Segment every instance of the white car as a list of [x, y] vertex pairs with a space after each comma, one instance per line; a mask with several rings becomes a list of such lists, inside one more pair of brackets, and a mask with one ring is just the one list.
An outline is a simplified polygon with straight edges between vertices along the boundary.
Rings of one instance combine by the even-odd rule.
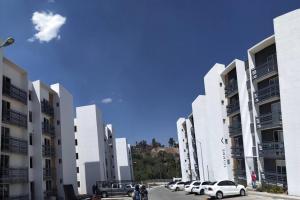
[[205, 194], [211, 197], [216, 197], [217, 199], [221, 199], [226, 196], [237, 195], [245, 196], [246, 194], [246, 190], [244, 186], [242, 185], [237, 184], [232, 181], [226, 180], [222, 180], [224, 181], [220, 181], [214, 182], [210, 184], [205, 187]]
[[197, 194], [199, 195], [203, 195], [205, 190], [205, 187], [211, 183], [212, 182], [207, 181], [203, 181], [205, 182], [202, 182], [192, 188], [191, 193]]
[[199, 186], [201, 182], [199, 181], [193, 181], [189, 184], [186, 184], [184, 190], [186, 191], [184, 192], [191, 193], [192, 191], [192, 190], [195, 186]]
[[170, 185], [170, 189], [174, 191], [184, 190], [185, 182], [179, 181], [181, 182], [177, 182], [174, 184]]

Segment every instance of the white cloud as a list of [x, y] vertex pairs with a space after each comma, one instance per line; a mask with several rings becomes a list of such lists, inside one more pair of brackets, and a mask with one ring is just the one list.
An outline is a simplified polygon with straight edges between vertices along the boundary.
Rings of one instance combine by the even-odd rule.
[[113, 99], [112, 101], [112, 98], [105, 98], [100, 101], [104, 104], [107, 104], [112, 103]]
[[66, 17], [50, 12], [41, 11], [43, 12], [34, 12], [31, 20], [37, 33], [33, 34], [35, 35], [27, 40], [30, 42], [34, 42], [33, 41], [37, 40], [40, 42], [49, 42], [53, 39], [60, 39], [61, 37], [59, 34], [60, 28], [64, 25], [66, 21]]

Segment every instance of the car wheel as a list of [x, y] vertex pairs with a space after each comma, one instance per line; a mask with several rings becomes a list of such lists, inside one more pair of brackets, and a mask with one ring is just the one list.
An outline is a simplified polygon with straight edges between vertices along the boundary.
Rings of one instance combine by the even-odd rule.
[[246, 194], [245, 190], [243, 189], [240, 190], [240, 195], [243, 196], [247, 195]]
[[101, 195], [102, 199], [103, 198], [109, 197], [108, 196], [107, 192], [102, 192]]
[[219, 192], [216, 193], [216, 198], [218, 199], [222, 199], [223, 197], [223, 193], [219, 191]]
[[200, 191], [200, 195], [204, 195], [204, 189], [201, 189]]
[[175, 191], [179, 191], [179, 189], [180, 188], [176, 187]]

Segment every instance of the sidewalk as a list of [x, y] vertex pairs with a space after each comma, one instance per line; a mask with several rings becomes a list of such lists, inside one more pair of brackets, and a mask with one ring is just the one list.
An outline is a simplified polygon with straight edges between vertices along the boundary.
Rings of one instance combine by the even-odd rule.
[[300, 197], [287, 195], [285, 194], [276, 194], [264, 192], [260, 192], [254, 191], [250, 189], [247, 189], [247, 193], [250, 194], [259, 196], [270, 197], [278, 199], [296, 200], [300, 200]]

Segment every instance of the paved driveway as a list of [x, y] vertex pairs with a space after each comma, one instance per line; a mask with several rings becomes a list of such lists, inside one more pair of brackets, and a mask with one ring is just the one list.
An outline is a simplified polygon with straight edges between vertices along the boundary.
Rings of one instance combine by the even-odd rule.
[[[208, 196], [203, 195], [199, 195], [187, 194], [185, 192], [181, 191], [177, 192], [173, 192], [163, 187], [158, 187], [150, 190], [149, 196], [149, 200], [205, 200], [209, 199]], [[226, 200], [271, 200], [275, 199], [275, 198], [260, 196], [250, 194], [244, 197], [238, 196], [234, 197], [224, 198]], [[278, 197], [277, 200], [279, 200]]]

